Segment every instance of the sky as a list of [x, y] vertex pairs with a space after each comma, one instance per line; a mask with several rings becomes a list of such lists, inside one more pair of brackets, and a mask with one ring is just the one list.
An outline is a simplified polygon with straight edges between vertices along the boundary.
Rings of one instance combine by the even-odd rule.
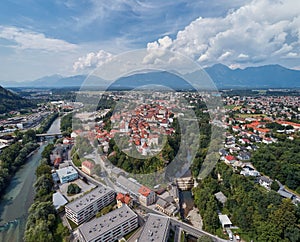
[[21, 81], [32, 80], [45, 76], [57, 74], [65, 76], [87, 73], [112, 57], [123, 52], [143, 48], [175, 51], [187, 56], [204, 67], [219, 63], [224, 64], [232, 68], [241, 68], [271, 64], [279, 64], [292, 69], [300, 69], [300, 1], [294, 0], [187, 0], [77, 0], [1, 0], [0, 8], [0, 80], [9, 81]]

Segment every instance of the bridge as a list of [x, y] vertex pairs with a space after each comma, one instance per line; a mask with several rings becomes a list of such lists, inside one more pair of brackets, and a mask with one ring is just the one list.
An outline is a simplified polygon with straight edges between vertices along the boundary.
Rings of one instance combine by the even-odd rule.
[[45, 137], [58, 136], [62, 136], [62, 133], [60, 132], [58, 133], [48, 133], [36, 134], [36, 137]]

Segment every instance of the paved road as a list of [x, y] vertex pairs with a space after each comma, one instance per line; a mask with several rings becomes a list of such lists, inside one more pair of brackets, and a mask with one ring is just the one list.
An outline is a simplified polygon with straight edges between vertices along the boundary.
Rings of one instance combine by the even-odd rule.
[[[180, 221], [172, 217], [169, 218], [172, 220], [170, 221], [173, 226], [176, 226], [180, 228], [184, 231], [196, 237], [200, 237], [201, 236], [206, 235], [212, 238], [214, 241], [219, 242], [226, 242], [229, 240], [225, 240], [211, 234], [210, 234], [207, 232], [194, 227], [186, 223]], [[148, 213], [152, 213], [162, 215], [168, 217], [167, 215], [158, 212], [158, 211], [150, 209], [150, 208], [140, 205], [140, 207], [146, 211]], [[179, 237], [180, 239], [180, 234]]]

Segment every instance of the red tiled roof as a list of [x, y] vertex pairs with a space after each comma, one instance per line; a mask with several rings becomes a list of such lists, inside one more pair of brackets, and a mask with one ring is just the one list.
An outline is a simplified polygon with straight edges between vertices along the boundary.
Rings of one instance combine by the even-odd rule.
[[224, 158], [229, 161], [236, 160], [236, 158], [235, 157], [231, 155], [228, 155]]
[[142, 195], [148, 197], [146, 196], [150, 196], [149, 195], [151, 192], [152, 191], [148, 188], [144, 186], [141, 186], [139, 190], [137, 191]]
[[87, 160], [83, 162], [82, 161], [82, 166], [84, 166], [90, 169], [92, 169], [94, 166], [95, 165], [91, 162]]

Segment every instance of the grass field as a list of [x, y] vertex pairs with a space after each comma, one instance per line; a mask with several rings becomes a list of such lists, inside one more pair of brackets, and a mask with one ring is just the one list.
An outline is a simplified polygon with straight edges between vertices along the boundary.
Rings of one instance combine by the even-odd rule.
[[243, 118], [247, 118], [252, 117], [252, 118], [263, 117], [267, 117], [267, 115], [263, 114], [236, 114], [235, 117]]

